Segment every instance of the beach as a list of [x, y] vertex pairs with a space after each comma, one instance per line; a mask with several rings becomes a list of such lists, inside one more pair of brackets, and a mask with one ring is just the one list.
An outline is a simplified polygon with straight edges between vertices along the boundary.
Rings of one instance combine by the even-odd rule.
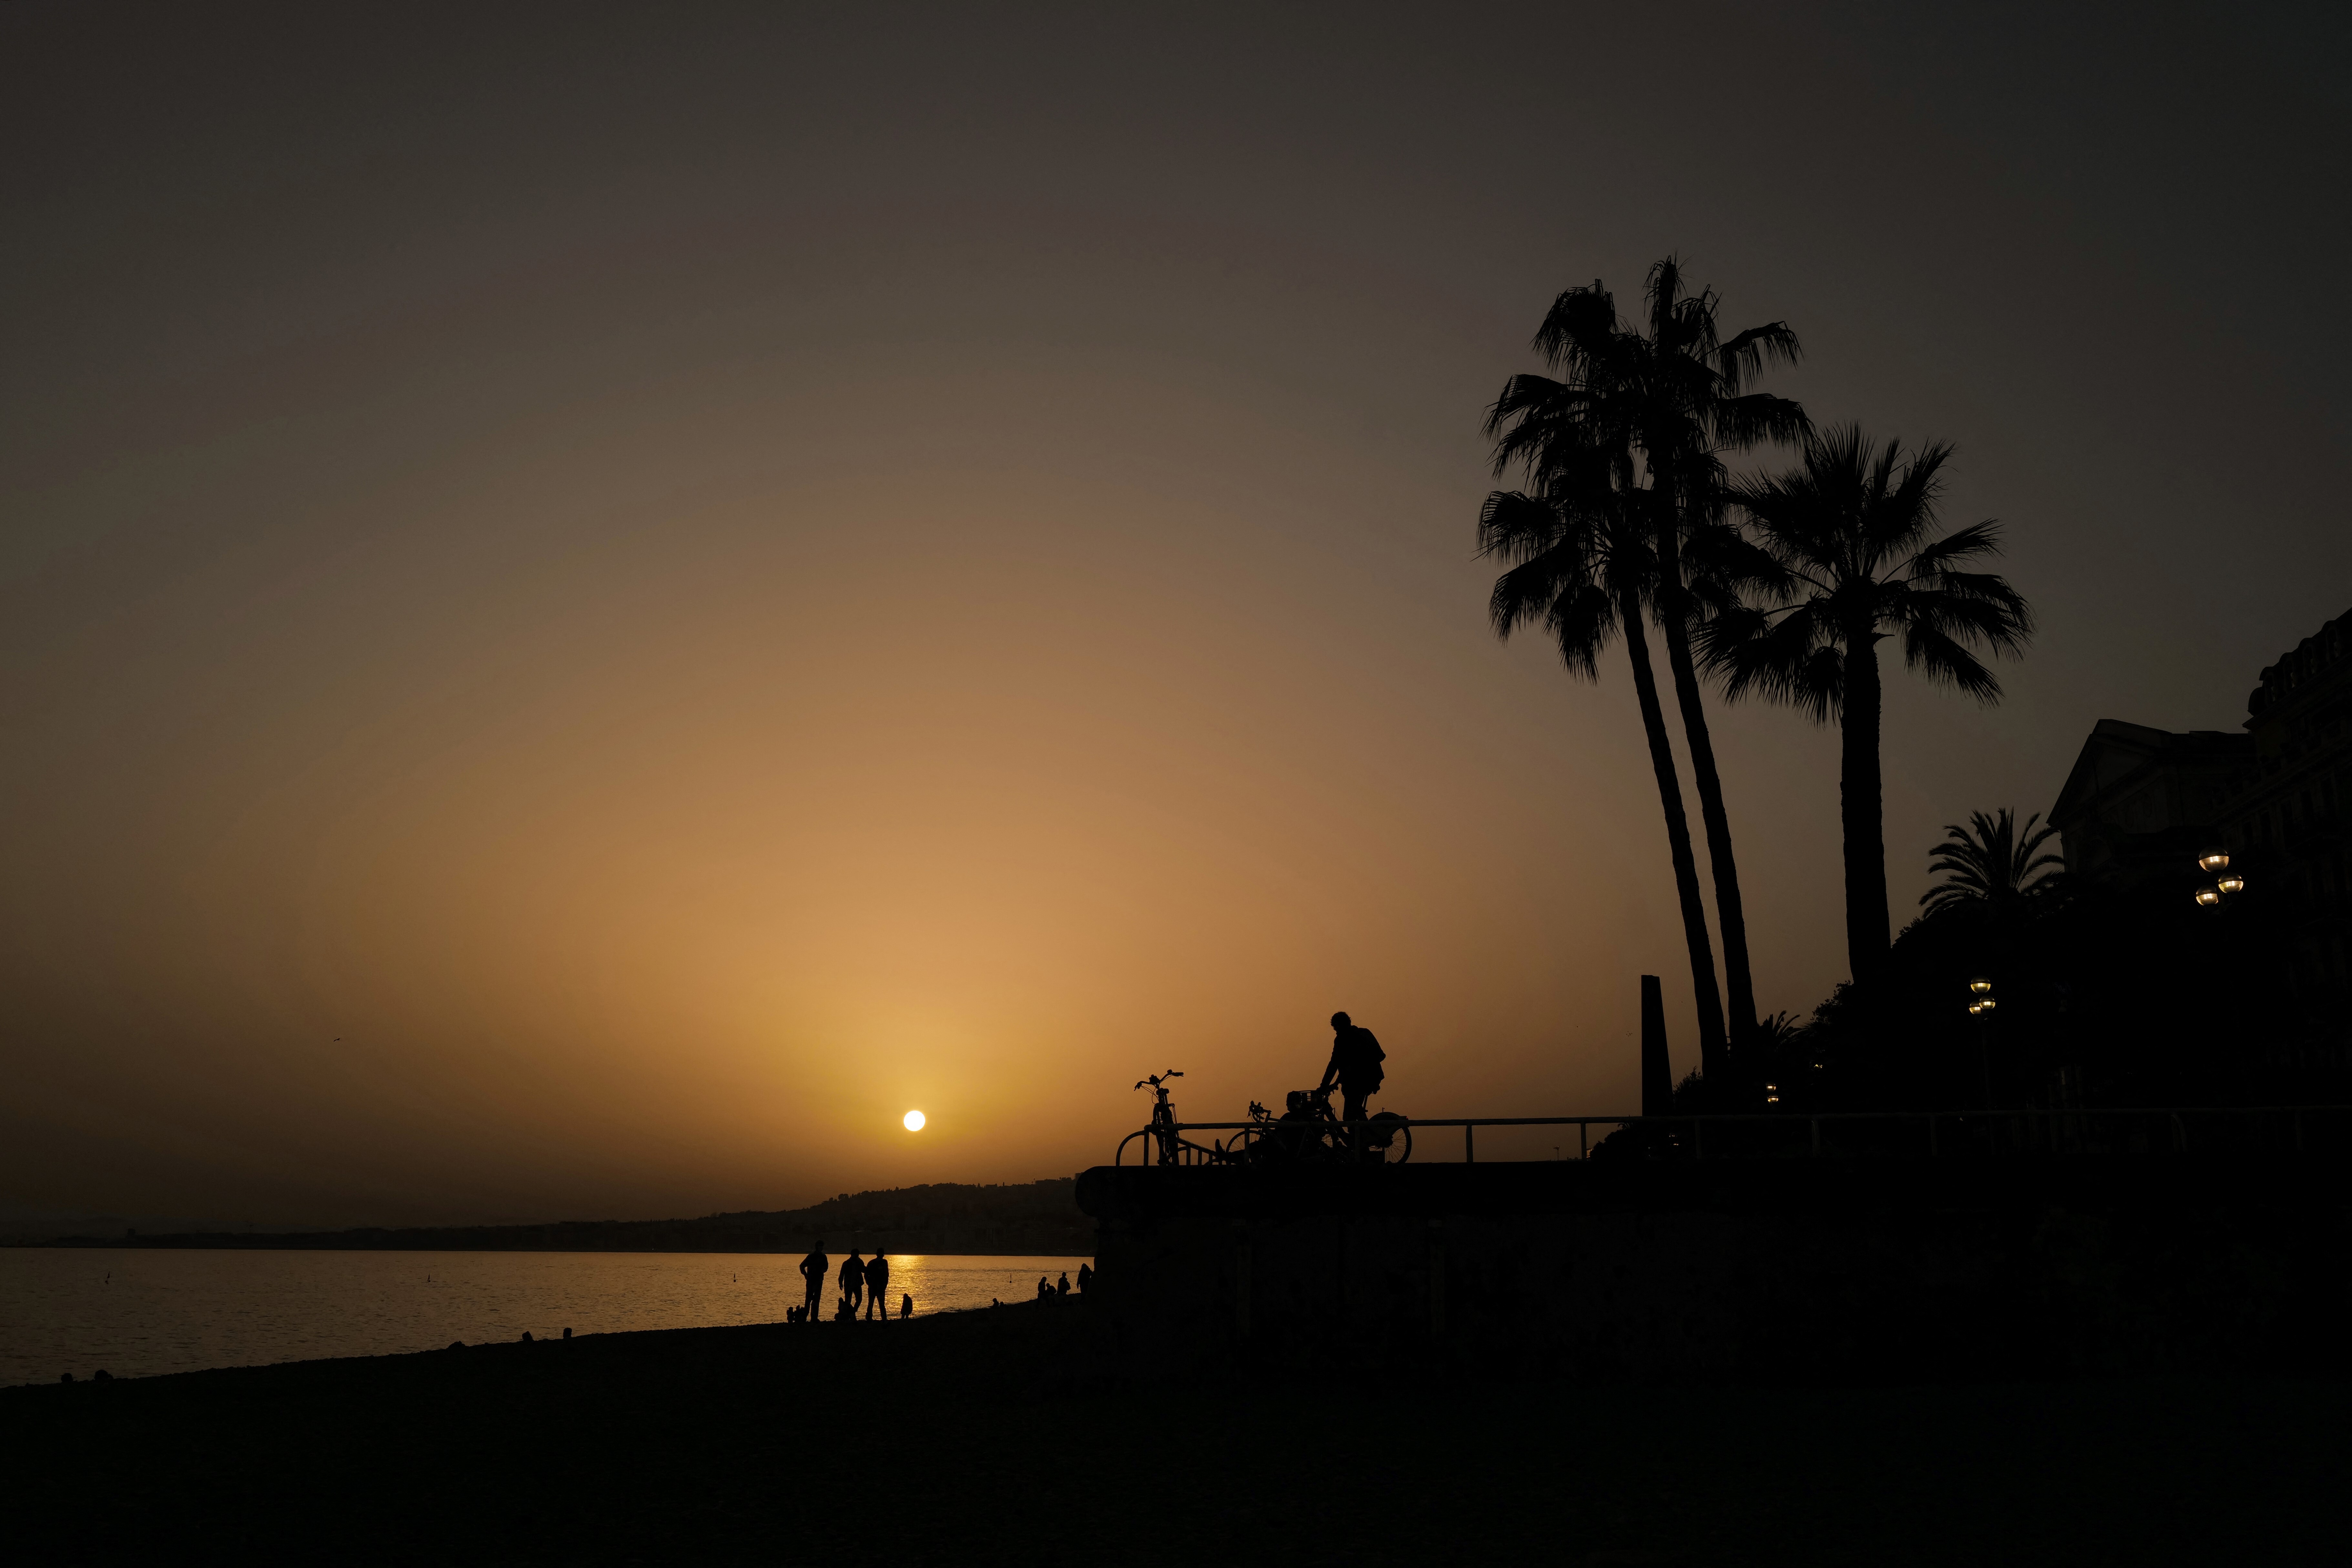
[[1451, 1375], [1442, 1368], [1235, 1367], [1178, 1380], [1157, 1377], [1150, 1347], [1106, 1344], [1079, 1300], [958, 1312], [901, 1324], [767, 1325], [650, 1331], [0, 1391], [0, 1472], [10, 1477], [12, 1543], [24, 1562], [110, 1562], [153, 1556], [365, 1562], [1201, 1563], [1913, 1563], [2333, 1562], [2341, 1547], [2352, 1390], [2338, 1383], [2165, 1380], [1864, 1389], [1538, 1387]]

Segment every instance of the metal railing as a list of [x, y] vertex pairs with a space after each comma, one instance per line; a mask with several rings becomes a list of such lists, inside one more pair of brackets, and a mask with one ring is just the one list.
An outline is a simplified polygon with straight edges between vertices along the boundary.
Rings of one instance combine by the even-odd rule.
[[[2155, 1154], [2197, 1152], [2352, 1152], [2352, 1106], [2226, 1107], [1877, 1112], [1763, 1112], [1638, 1117], [1408, 1118], [1377, 1124], [1381, 1129], [1463, 1129], [1462, 1163], [1475, 1163], [1477, 1128], [1574, 1127], [1579, 1131], [1579, 1161], [1593, 1156], [1592, 1128], [1652, 1131], [1644, 1152], [1687, 1159], [1915, 1155], [1928, 1157], [2023, 1153]], [[1160, 1145], [1167, 1134], [1177, 1139], [1180, 1165], [1242, 1163], [1237, 1150], [1201, 1146], [1184, 1140], [1183, 1133], [1249, 1132], [1260, 1140], [1291, 1130], [1288, 1123], [1221, 1121], [1147, 1126], [1122, 1138], [1113, 1162], [1121, 1166], [1129, 1145], [1142, 1140], [1140, 1164], [1169, 1163]], [[1358, 1143], [1376, 1123], [1358, 1121], [1306, 1123], [1316, 1136], [1345, 1131]]]

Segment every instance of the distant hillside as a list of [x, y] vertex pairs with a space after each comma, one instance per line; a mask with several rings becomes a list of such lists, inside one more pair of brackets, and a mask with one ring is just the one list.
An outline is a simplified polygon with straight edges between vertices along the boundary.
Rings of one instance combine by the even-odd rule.
[[570, 1221], [525, 1226], [368, 1228], [328, 1232], [262, 1234], [218, 1232], [114, 1237], [76, 1236], [30, 1245], [198, 1248], [745, 1252], [803, 1253], [821, 1238], [829, 1249], [908, 1253], [1091, 1256], [1095, 1249], [1095, 1224], [1076, 1206], [1073, 1177], [1020, 1184], [985, 1185], [942, 1184], [843, 1195], [807, 1208], [790, 1211], [751, 1211], [656, 1221]]

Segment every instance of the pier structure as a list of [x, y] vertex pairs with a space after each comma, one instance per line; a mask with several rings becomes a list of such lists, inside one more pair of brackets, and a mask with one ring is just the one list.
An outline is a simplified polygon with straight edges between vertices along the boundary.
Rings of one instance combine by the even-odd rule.
[[[1082, 1173], [1076, 1200], [1098, 1226], [1094, 1310], [1117, 1343], [1173, 1357], [1393, 1370], [1433, 1363], [1601, 1383], [1990, 1379], [2116, 1373], [2305, 1370], [2347, 1360], [2338, 1327], [2352, 1301], [2352, 1107], [2273, 1110], [2151, 1110], [2095, 1116], [1658, 1118], [1630, 1156], [1528, 1162], [1476, 1161], [1466, 1125], [1462, 1156], [1402, 1164], [1307, 1163], [1112, 1164]], [[1419, 1120], [1423, 1152], [1449, 1146]]]

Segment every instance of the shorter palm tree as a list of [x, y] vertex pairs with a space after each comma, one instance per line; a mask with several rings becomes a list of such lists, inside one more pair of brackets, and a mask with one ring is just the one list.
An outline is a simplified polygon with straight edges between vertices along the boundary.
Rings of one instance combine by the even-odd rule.
[[1836, 721], [1842, 732], [1841, 801], [1850, 972], [1857, 983], [1876, 974], [1890, 947], [1879, 746], [1884, 697], [1877, 644], [1896, 637], [1906, 667], [1988, 703], [1998, 700], [2000, 685], [1975, 650], [2011, 656], [2021, 651], [2033, 624], [2028, 604], [2000, 576], [1966, 568], [1998, 551], [1999, 529], [1989, 520], [1934, 539], [1948, 444], [1933, 443], [1906, 459], [1898, 441], [1878, 446], [1850, 424], [1808, 440], [1801, 463], [1780, 477], [1738, 485], [1732, 493], [1778, 571], [1762, 593], [1769, 603], [1729, 607], [1703, 626], [1700, 640], [1711, 666], [1724, 675], [1727, 700], [1759, 693], [1793, 704], [1818, 721]]
[[2041, 814], [2031, 815], [2020, 828], [2011, 808], [2003, 807], [1992, 818], [1979, 811], [1971, 814], [1969, 826], [1947, 825], [1948, 839], [1934, 848], [1929, 872], [1944, 872], [1946, 878], [1919, 900], [1931, 912], [1979, 901], [1996, 910], [2011, 910], [2056, 890], [2063, 880], [2063, 858], [2056, 853], [2035, 853], [2058, 832], [2053, 824], [2036, 826]]

